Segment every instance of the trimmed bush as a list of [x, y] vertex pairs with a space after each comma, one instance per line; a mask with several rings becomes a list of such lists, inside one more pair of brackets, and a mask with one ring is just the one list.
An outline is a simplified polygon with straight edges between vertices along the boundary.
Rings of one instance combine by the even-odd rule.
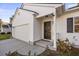
[[7, 34], [11, 34], [11, 32], [7, 32]]
[[5, 34], [5, 32], [1, 32], [0, 34]]

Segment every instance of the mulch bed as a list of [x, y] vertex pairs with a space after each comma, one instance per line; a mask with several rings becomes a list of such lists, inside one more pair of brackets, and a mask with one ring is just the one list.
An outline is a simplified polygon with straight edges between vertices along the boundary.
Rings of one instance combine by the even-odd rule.
[[72, 47], [70, 55], [67, 54], [69, 53], [65, 53], [61, 55], [60, 52], [51, 50], [50, 49], [46, 49], [44, 52], [37, 56], [79, 56], [79, 48], [76, 48]]

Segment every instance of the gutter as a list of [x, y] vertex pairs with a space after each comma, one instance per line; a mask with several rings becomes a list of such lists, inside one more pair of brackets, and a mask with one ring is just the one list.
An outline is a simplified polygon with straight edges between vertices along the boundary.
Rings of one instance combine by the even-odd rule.
[[28, 9], [18, 8], [20, 9], [31, 12], [36, 13], [34, 14], [38, 15], [40, 14], [35, 11], [33, 11]]

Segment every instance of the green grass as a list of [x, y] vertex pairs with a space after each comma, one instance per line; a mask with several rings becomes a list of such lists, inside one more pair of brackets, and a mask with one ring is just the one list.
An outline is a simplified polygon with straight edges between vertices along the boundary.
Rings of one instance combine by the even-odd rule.
[[11, 34], [0, 34], [0, 40], [5, 40], [10, 38], [11, 36]]

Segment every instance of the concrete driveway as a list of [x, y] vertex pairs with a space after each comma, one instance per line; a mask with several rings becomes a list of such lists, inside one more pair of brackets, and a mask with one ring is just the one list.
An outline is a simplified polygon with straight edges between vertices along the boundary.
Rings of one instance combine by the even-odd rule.
[[41, 53], [46, 49], [44, 48], [36, 45], [32, 46], [34, 45], [30, 45], [22, 41], [14, 39], [8, 39], [6, 40], [0, 41], [0, 56], [5, 56], [7, 52], [8, 53], [10, 50], [12, 52], [17, 51], [21, 54], [26, 55], [28, 55], [28, 53], [31, 49], [31, 55], [34, 55], [35, 52], [37, 55]]

